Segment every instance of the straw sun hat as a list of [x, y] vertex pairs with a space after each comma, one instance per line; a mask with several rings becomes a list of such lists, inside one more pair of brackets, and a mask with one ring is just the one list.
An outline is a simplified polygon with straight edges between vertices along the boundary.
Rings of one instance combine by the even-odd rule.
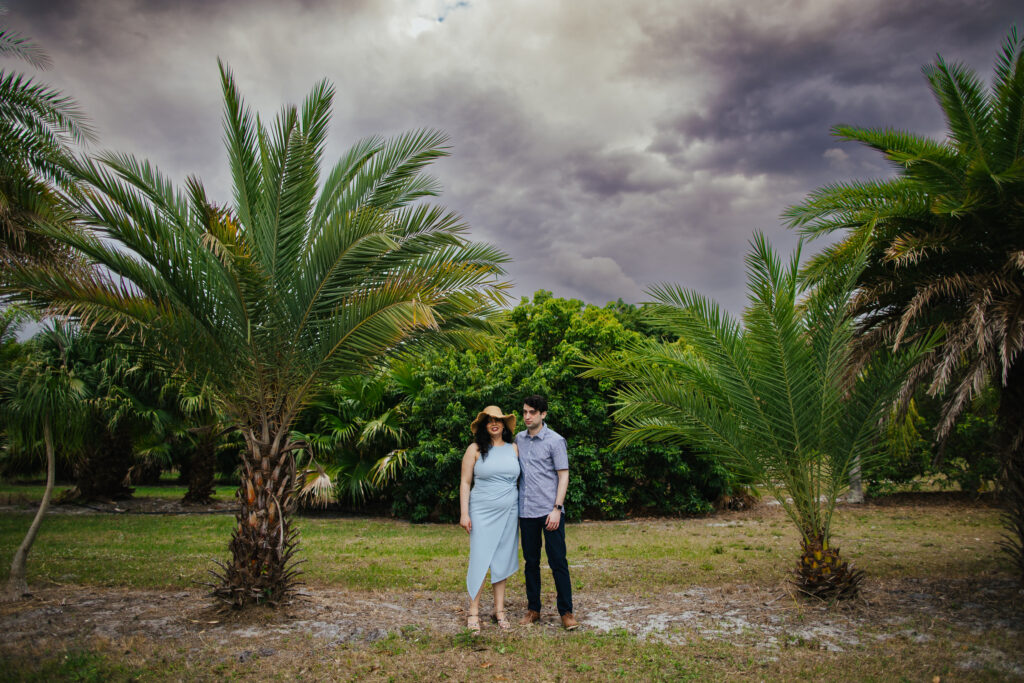
[[471, 431], [475, 434], [477, 428], [481, 421], [491, 417], [502, 419], [510, 432], [515, 433], [516, 422], [516, 418], [514, 414], [504, 414], [499, 407], [492, 405], [481, 410], [471, 424]]

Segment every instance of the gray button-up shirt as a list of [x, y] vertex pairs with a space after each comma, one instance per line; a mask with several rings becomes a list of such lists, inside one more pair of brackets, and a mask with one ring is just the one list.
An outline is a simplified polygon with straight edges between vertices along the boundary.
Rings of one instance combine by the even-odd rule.
[[544, 425], [536, 436], [530, 436], [527, 430], [519, 432], [516, 436], [521, 472], [519, 491], [519, 516], [525, 518], [546, 517], [554, 508], [557, 492], [558, 481], [557, 470], [569, 470], [566, 439]]

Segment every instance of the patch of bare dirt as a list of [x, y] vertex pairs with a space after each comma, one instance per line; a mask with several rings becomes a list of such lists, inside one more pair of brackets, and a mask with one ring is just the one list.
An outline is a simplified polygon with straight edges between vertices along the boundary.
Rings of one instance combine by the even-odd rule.
[[64, 642], [97, 638], [113, 641], [136, 637], [222, 643], [248, 650], [252, 646], [279, 648], [291, 635], [313, 636], [329, 644], [373, 642], [412, 624], [442, 632], [461, 631], [462, 609], [457, 596], [450, 594], [404, 594], [359, 592], [322, 588], [312, 590], [278, 609], [254, 608], [239, 612], [219, 610], [204, 592], [197, 590], [170, 591], [62, 586], [37, 590], [31, 597], [16, 603], [0, 603], [0, 629], [5, 635], [0, 650], [14, 653], [36, 648], [46, 641]]
[[857, 509], [865, 505], [869, 507], [931, 507], [958, 508], [997, 507], [1001, 504], [996, 493], [991, 491], [979, 493], [967, 491], [951, 491], [915, 491], [899, 492], [867, 499], [864, 504], [848, 504], [844, 506], [850, 509]]
[[947, 628], [975, 633], [997, 630], [1012, 638], [1024, 638], [1024, 616], [1021, 611], [1024, 593], [1009, 580], [961, 581], [909, 579], [885, 583], [865, 581], [860, 599], [840, 604], [818, 603], [799, 596], [786, 584], [771, 589], [743, 584], [709, 588], [696, 586], [684, 591], [646, 600], [625, 596], [601, 596], [582, 619], [593, 627], [604, 630], [622, 628], [639, 636], [681, 642], [693, 637], [708, 638], [772, 649], [795, 643], [816, 643], [824, 650], [839, 651], [860, 643], [863, 637], [885, 639], [900, 634], [927, 639], [927, 633], [917, 631], [926, 624], [926, 631]]
[[[238, 504], [233, 500], [215, 500], [210, 503], [199, 505], [183, 504], [181, 500], [147, 497], [140, 497], [122, 500], [93, 501], [85, 502], [53, 503], [48, 509], [48, 514], [68, 514], [72, 515], [91, 514], [218, 514], [235, 513]], [[0, 497], [0, 512], [36, 510], [39, 505], [38, 501], [29, 501], [28, 497], [21, 494], [11, 494], [5, 499]]]
[[[585, 592], [576, 596], [577, 617], [585, 630], [601, 632], [622, 629], [638, 637], [682, 644], [697, 639], [724, 641], [770, 653], [795, 645], [841, 652], [870, 639], [880, 641], [898, 637], [914, 643], [965, 634], [1006, 639], [1021, 646], [993, 650], [983, 665], [1014, 675], [1024, 675], [1024, 593], [1013, 582], [989, 580], [903, 580], [886, 583], [866, 581], [861, 599], [841, 605], [816, 604], [796, 597], [784, 584], [774, 588], [740, 585], [710, 588], [695, 586], [683, 592], [653, 596]], [[185, 646], [213, 646], [238, 661], [295, 648], [296, 637], [312, 638], [326, 645], [371, 643], [416, 627], [449, 634], [463, 630], [465, 599], [461, 593], [347, 591], [324, 587], [310, 588], [303, 597], [277, 609], [257, 608], [239, 612], [222, 612], [199, 590], [163, 591], [61, 586], [39, 589], [30, 599], [0, 606], [1, 652], [12, 654], [96, 638], [112, 641], [141, 637], [158, 641], [172, 638]], [[557, 615], [552, 611], [543, 615], [539, 628], [558, 630]], [[509, 613], [515, 617], [526, 609], [521, 598], [510, 596]]]

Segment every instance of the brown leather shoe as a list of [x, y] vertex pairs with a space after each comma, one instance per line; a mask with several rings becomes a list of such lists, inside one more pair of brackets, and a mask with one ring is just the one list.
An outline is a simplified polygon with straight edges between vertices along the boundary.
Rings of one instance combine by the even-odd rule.
[[532, 624], [540, 620], [540, 616], [539, 612], [532, 610], [527, 610], [526, 614], [519, 620], [519, 625], [527, 625]]
[[565, 629], [570, 631], [576, 629], [579, 625], [572, 613], [566, 613], [561, 616], [562, 625]]

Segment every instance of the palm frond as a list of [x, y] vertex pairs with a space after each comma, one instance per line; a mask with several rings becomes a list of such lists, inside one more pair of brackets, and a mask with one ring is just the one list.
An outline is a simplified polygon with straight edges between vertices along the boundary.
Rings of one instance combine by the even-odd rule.
[[35, 67], [41, 69], [49, 69], [52, 65], [52, 60], [44, 50], [28, 38], [17, 32], [7, 28], [0, 28], [0, 55], [9, 55], [23, 60]]
[[993, 90], [995, 95], [992, 107], [994, 138], [1003, 142], [992, 146], [993, 166], [997, 169], [1006, 169], [1019, 162], [1024, 155], [1024, 43], [1020, 39], [1016, 27], [1011, 27], [1010, 31], [1003, 43], [1001, 51], [997, 56], [995, 69], [996, 75]]
[[933, 93], [947, 119], [950, 137], [958, 149], [959, 153], [965, 157], [978, 160], [987, 167], [988, 140], [991, 117], [991, 109], [981, 81], [968, 66], [955, 63], [949, 64], [939, 55], [934, 65], [924, 66], [923, 72], [931, 85]]

